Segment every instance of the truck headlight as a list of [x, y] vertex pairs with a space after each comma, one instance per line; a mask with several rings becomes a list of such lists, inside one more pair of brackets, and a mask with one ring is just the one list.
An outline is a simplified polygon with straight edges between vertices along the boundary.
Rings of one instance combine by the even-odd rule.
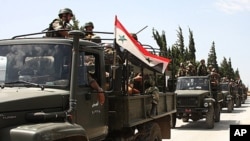
[[205, 102], [204, 105], [204, 107], [208, 107], [209, 103], [208, 105], [208, 102]]

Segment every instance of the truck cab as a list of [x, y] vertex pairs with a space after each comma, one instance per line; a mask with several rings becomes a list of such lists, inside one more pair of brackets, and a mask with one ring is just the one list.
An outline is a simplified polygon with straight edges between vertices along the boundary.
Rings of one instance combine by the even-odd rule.
[[206, 127], [210, 129], [214, 127], [214, 122], [219, 122], [220, 120], [221, 106], [223, 99], [222, 93], [221, 92], [219, 88], [216, 91], [212, 90], [211, 81], [210, 75], [206, 76], [186, 76], [178, 77], [177, 82], [176, 91], [175, 91], [177, 95], [177, 106], [176, 104], [177, 110], [176, 116], [178, 119], [182, 119], [183, 122], [188, 122], [190, 118], [191, 120], [196, 121], [205, 118], [206, 120]]

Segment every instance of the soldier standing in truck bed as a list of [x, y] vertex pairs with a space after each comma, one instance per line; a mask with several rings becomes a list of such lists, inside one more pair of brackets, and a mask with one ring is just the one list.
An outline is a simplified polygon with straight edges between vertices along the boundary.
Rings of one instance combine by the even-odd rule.
[[207, 73], [207, 68], [205, 64], [205, 60], [203, 59], [201, 59], [199, 66], [197, 68], [197, 75], [200, 76], [205, 76], [209, 73]]
[[71, 20], [74, 15], [73, 14], [72, 10], [68, 8], [64, 8], [59, 10], [59, 15], [58, 13], [59, 18], [54, 19], [50, 24], [48, 30], [49, 31], [51, 32], [46, 33], [46, 37], [67, 37], [69, 36], [68, 33], [69, 30], [72, 30], [72, 25], [70, 23]]
[[177, 77], [185, 76], [186, 74], [186, 69], [183, 63], [181, 61], [180, 66], [178, 70]]
[[159, 90], [157, 86], [155, 85], [155, 81], [152, 77], [148, 77], [150, 78], [144, 82], [145, 88], [146, 88], [145, 93], [146, 94], [148, 94], [152, 96], [152, 106], [149, 114], [151, 115], [149, 116], [153, 116], [158, 114], [158, 110], [157, 110], [159, 99]]
[[217, 91], [220, 79], [220, 76], [217, 72], [215, 68], [213, 68], [211, 74], [210, 73], [211, 81], [211, 87], [213, 91]]
[[196, 70], [193, 64], [191, 62], [189, 63], [188, 64], [186, 68], [186, 76], [195, 76], [196, 74]]

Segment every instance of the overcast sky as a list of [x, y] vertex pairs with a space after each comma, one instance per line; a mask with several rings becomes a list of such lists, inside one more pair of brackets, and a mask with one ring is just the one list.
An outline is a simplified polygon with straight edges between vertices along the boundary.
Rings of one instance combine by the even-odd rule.
[[234, 70], [238, 69], [244, 84], [250, 86], [250, 67], [248, 61], [250, 61], [249, 49], [250, 29], [250, 0], [128, 0], [124, 1], [118, 0], [35, 0], [0, 0], [1, 17], [0, 28], [0, 39], [5, 39], [16, 35], [39, 32], [48, 27], [49, 23], [55, 18], [57, 18], [59, 10], [66, 7], [72, 9], [76, 17], [80, 21], [80, 25], [84, 25], [84, 23], [90, 21], [94, 22], [95, 27], [94, 31], [103, 31], [114, 32], [114, 21], [116, 14], [120, 21], [129, 32], [137, 32], [146, 26], [148, 27], [138, 34], [139, 41], [145, 44], [149, 44], [157, 48], [157, 46], [152, 36], [152, 30], [153, 28], [160, 32], [165, 31], [168, 46], [172, 46], [177, 41], [177, 33], [178, 27], [182, 28], [185, 44], [185, 46], [188, 46], [189, 27], [193, 32], [196, 50], [196, 56], [197, 60], [209, 58], [207, 57], [213, 41], [215, 42], [215, 47], [219, 66], [224, 56], [227, 60], [231, 58], [232, 63]]

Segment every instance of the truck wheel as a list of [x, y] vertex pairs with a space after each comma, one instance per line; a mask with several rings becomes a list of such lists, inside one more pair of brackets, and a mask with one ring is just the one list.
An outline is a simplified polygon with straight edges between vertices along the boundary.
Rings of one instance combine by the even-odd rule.
[[217, 103], [215, 110], [215, 122], [219, 122], [220, 121], [221, 107], [220, 103]]
[[171, 128], [175, 128], [176, 124], [176, 113], [175, 113], [171, 115]]
[[161, 129], [160, 128], [158, 124], [154, 122], [155, 123], [150, 123], [145, 126], [146, 127], [141, 130], [140, 129], [138, 135], [135, 139], [135, 141], [162, 141]]
[[232, 100], [228, 101], [227, 109], [228, 113], [231, 113], [233, 110], [234, 104]]
[[210, 129], [214, 128], [214, 108], [212, 104], [209, 108], [207, 113], [206, 114], [206, 124], [208, 129]]
[[160, 128], [158, 124], [156, 123], [152, 123], [150, 128], [149, 129], [149, 134], [150, 132], [149, 137], [149, 141], [162, 141], [161, 129]]

